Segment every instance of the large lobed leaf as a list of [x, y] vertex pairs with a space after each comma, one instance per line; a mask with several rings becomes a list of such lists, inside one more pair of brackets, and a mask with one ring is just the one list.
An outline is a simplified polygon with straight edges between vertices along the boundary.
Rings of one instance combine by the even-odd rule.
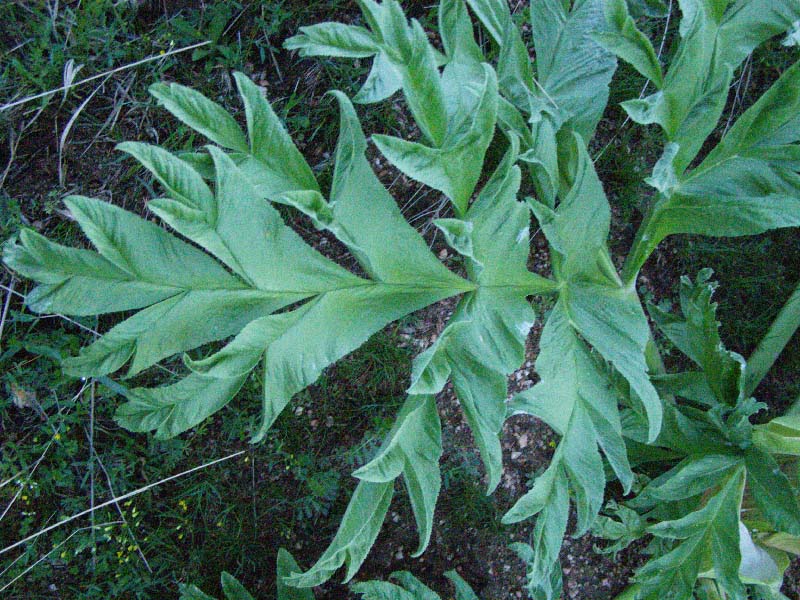
[[631, 118], [640, 123], [657, 123], [663, 127], [668, 143], [649, 181], [660, 193], [648, 210], [624, 270], [625, 281], [632, 281], [647, 258], [667, 235], [683, 233], [722, 236], [754, 235], [775, 228], [800, 225], [798, 144], [800, 133], [797, 120], [800, 67], [793, 65], [729, 128], [721, 140], [696, 167], [686, 170], [716, 125], [724, 108], [733, 71], [749, 52], [767, 39], [788, 29], [800, 16], [800, 3], [796, 0], [718, 2], [682, 1], [681, 42], [660, 91], [644, 99], [623, 103]]
[[[606, 478], [602, 455], [627, 490], [633, 481], [623, 434], [619, 405], [625, 401], [649, 424], [645, 438], [654, 441], [661, 431], [663, 404], [649, 378], [645, 354], [650, 329], [634, 291], [623, 287], [611, 263], [606, 244], [610, 222], [610, 208], [581, 136], [572, 133], [572, 144], [564, 143], [563, 166], [570, 184], [555, 208], [529, 198], [529, 204], [550, 244], [559, 298], [549, 315], [543, 331], [536, 366], [541, 381], [512, 400], [510, 411], [531, 414], [547, 422], [562, 438], [547, 470], [535, 480], [533, 487], [504, 517], [504, 522], [511, 523], [538, 516], [531, 544], [516, 547], [528, 564], [528, 590], [533, 597], [551, 600], [561, 595], [561, 575], [558, 556], [570, 512], [570, 491], [577, 507], [576, 536], [593, 526], [603, 502]], [[626, 379], [632, 393], [623, 396], [606, 365], [590, 349], [587, 342]]]
[[562, 590], [552, 582], [561, 580], [558, 553], [566, 529], [570, 503], [568, 489], [572, 491], [576, 503], [578, 520], [575, 534], [580, 535], [591, 527], [603, 503], [606, 476], [600, 451], [604, 453], [614, 472], [627, 491], [634, 479], [628, 462], [617, 405], [618, 399], [604, 369], [571, 327], [563, 304], [560, 300], [549, 316], [541, 340], [541, 352], [536, 362], [536, 368], [542, 380], [531, 389], [518, 395], [511, 404], [512, 412], [532, 414], [549, 424], [562, 438], [546, 471], [536, 479], [530, 491], [517, 501], [503, 518], [503, 523], [514, 523], [538, 514], [532, 549], [535, 559], [530, 563], [528, 572], [529, 588], [534, 597], [557, 598]]
[[[215, 186], [213, 192], [190, 164], [156, 147], [129, 143], [121, 146], [154, 173], [170, 197], [151, 201], [149, 208], [197, 247], [182, 241], [154, 224], [104, 202], [76, 196], [67, 200], [68, 209], [99, 252], [62, 247], [26, 230], [17, 244], [5, 247], [6, 264], [41, 284], [27, 298], [31, 309], [81, 315], [140, 309], [64, 365], [72, 374], [102, 376], [119, 369], [130, 360], [129, 376], [175, 354], [236, 335], [223, 349], [202, 361], [186, 361], [192, 372], [179, 382], [159, 388], [138, 388], [127, 391], [129, 402], [118, 409], [117, 420], [132, 431], [155, 430], [159, 437], [171, 437], [195, 425], [227, 404], [263, 356], [265, 375], [263, 419], [254, 439], [260, 439], [294, 394], [313, 382], [327, 365], [351, 351], [388, 323], [444, 297], [471, 289], [471, 285], [442, 267], [419, 235], [401, 217], [399, 210], [371, 171], [364, 156], [365, 142], [351, 105], [343, 101], [343, 123], [333, 190], [335, 220], [342, 231], [353, 231], [347, 241], [372, 279], [360, 278], [322, 256], [285, 225], [278, 212], [264, 197], [305, 190], [318, 194], [316, 182], [267, 103], [249, 80], [236, 76], [248, 116], [249, 144], [232, 119], [221, 117], [222, 108], [188, 88], [156, 86], [153, 93], [183, 121], [235, 151], [230, 156], [210, 146]], [[401, 261], [386, 240], [407, 248]], [[303, 303], [288, 312], [276, 312], [296, 303]], [[285, 161], [274, 160], [279, 153], [286, 153]]]
[[[529, 242], [529, 217], [524, 205], [515, 200], [520, 181], [519, 168], [513, 165], [515, 152], [512, 147], [463, 220], [468, 235], [470, 252], [466, 257], [468, 271], [479, 288], [464, 296], [437, 342], [416, 360], [410, 389], [411, 393], [436, 393], [444, 387], [448, 377], [452, 378], [455, 391], [471, 428], [488, 474], [490, 491], [498, 485], [502, 469], [502, 454], [498, 436], [506, 415], [507, 376], [524, 361], [525, 340], [534, 320], [534, 314], [525, 296], [552, 290], [552, 283], [527, 271], [526, 266]], [[453, 244], [456, 250], [466, 248], [461, 244]]]
[[[370, 515], [370, 531], [354, 527], [356, 522], [366, 522], [363, 512], [369, 504], [364, 498], [368, 490], [391, 490], [396, 477], [403, 475], [414, 513], [420, 538], [417, 555], [424, 550], [430, 538], [435, 504], [441, 484], [438, 461], [442, 451], [440, 425], [434, 398], [450, 377], [488, 471], [490, 491], [496, 487], [503, 469], [499, 433], [506, 416], [507, 377], [524, 359], [524, 342], [535, 317], [525, 295], [551, 290], [553, 283], [527, 271], [529, 216], [525, 206], [515, 199], [521, 178], [511, 150], [467, 214], [459, 230], [468, 237], [470, 252], [467, 270], [477, 289], [467, 292], [459, 304], [450, 322], [434, 345], [415, 360], [409, 396], [377, 456], [353, 474], [361, 480], [348, 507], [348, 514], [357, 515], [349, 526], [343, 523], [329, 548], [309, 571], [288, 580], [292, 585], [313, 585], [328, 578], [341, 564], [348, 563], [348, 579], [352, 576], [374, 540], [385, 513]], [[383, 583], [378, 587], [400, 594], [391, 584]]]
[[533, 200], [528, 201], [555, 253], [554, 268], [559, 285], [559, 302], [572, 327], [625, 377], [646, 411], [650, 427], [649, 438], [654, 440], [661, 427], [661, 401], [647, 374], [645, 350], [649, 337], [649, 327], [635, 292], [622, 285], [611, 263], [606, 245], [610, 221], [610, 210], [597, 175], [580, 137], [575, 134], [573, 149], [577, 157], [571, 188], [555, 210]]
[[[733, 72], [752, 50], [771, 37], [787, 31], [800, 16], [800, 3], [796, 0], [736, 0], [732, 2], [716, 0], [681, 0], [680, 5], [682, 16], [680, 30], [681, 40], [676, 54], [658, 91], [644, 99], [625, 102], [623, 106], [634, 121], [644, 124], [657, 123], [662, 127], [669, 141], [681, 146], [675, 161], [679, 171], [683, 170], [697, 154], [706, 138], [711, 133], [722, 113]], [[623, 60], [632, 58], [630, 54], [620, 53]], [[612, 28], [619, 17], [612, 15]]]
[[[678, 541], [672, 550], [646, 564], [636, 575], [641, 587], [638, 597], [645, 599], [669, 598], [676, 600], [692, 600], [696, 580], [704, 565], [713, 565], [717, 578], [732, 598], [745, 600], [747, 596], [738, 573], [738, 567], [741, 560], [739, 545], [739, 513], [745, 478], [741, 465], [723, 479], [719, 489], [703, 507], [678, 519], [661, 522], [649, 528], [650, 533], [659, 538]], [[706, 479], [706, 485], [712, 482]]]

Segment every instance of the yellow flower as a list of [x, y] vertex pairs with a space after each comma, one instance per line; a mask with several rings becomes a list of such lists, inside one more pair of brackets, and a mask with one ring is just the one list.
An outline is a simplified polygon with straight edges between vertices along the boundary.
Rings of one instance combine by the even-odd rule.
[[61, 434], [57, 432], [58, 433], [55, 433], [53, 437], [54, 441], [60, 441], [61, 439]]
[[185, 512], [189, 509], [185, 500], [181, 499], [178, 503], [182, 510]]

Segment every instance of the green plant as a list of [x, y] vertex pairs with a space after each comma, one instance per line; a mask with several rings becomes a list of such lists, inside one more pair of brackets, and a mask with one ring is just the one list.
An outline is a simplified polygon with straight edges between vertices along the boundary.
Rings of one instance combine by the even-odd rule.
[[[367, 581], [352, 585], [352, 590], [360, 595], [363, 600], [441, 600], [440, 596], [407, 571], [391, 573], [390, 577], [402, 585], [398, 585], [384, 581]], [[311, 590], [286, 586], [280, 578], [300, 569], [293, 557], [284, 549], [279, 549], [277, 565], [278, 587], [276, 600], [314, 600]], [[239, 581], [227, 572], [221, 574], [221, 586], [226, 600], [253, 600], [253, 597]], [[455, 586], [455, 600], [479, 600], [477, 596], [467, 582], [455, 571], [449, 571], [444, 574]], [[193, 585], [180, 585], [181, 593], [180, 600], [215, 600], [212, 596], [207, 595]]]
[[[299, 567], [295, 560], [289, 552], [282, 548], [278, 551], [277, 566], [277, 591], [276, 600], [313, 600], [313, 594], [310, 590], [294, 588], [285, 585], [281, 579], [294, 571], [298, 571]], [[241, 583], [229, 573], [222, 571], [220, 584], [226, 600], [254, 600], [253, 597]], [[215, 600], [212, 596], [207, 595], [195, 586], [182, 584], [180, 588], [180, 600]]]
[[[651, 308], [651, 315], [669, 340], [700, 368], [686, 373], [667, 373], [635, 287], [639, 270], [666, 236], [683, 233], [732, 237], [799, 225], [800, 63], [789, 68], [765, 94], [738, 118], [712, 150], [701, 152], [722, 114], [734, 70], [757, 45], [790, 29], [800, 14], [797, 0], [683, 0], [678, 48], [665, 75], [652, 43], [637, 27], [624, 0], [544, 0], [529, 7], [536, 58], [533, 64], [505, 1], [467, 1], [498, 49], [496, 67], [486, 63], [463, 1], [442, 0], [439, 10], [440, 53], [417, 21], [408, 21], [397, 2], [360, 1], [367, 28], [330, 22], [306, 27], [286, 44], [304, 55], [375, 59], [356, 102], [375, 103], [402, 91], [422, 141], [375, 134], [371, 140], [395, 168], [449, 197], [453, 216], [435, 221], [448, 243], [463, 259], [465, 278], [445, 268], [406, 221], [366, 161], [367, 144], [351, 101], [339, 91], [340, 129], [330, 190], [324, 190], [256, 86], [240, 73], [235, 77], [245, 108], [247, 136], [229, 113], [197, 92], [178, 85], [155, 84], [150, 91], [169, 112], [217, 145], [177, 156], [155, 146], [131, 142], [120, 145], [152, 172], [168, 196], [150, 201], [150, 210], [194, 246], [151, 223], [98, 200], [73, 196], [65, 204], [99, 252], [62, 247], [27, 229], [4, 251], [5, 264], [40, 284], [26, 298], [30, 309], [80, 315], [140, 310], [63, 365], [71, 374], [102, 378], [130, 362], [129, 377], [174, 354], [236, 336], [207, 356], [183, 358], [190, 374], [167, 387], [127, 389], [115, 419], [131, 431], [154, 431], [159, 439], [181, 434], [225, 406], [262, 362], [264, 386], [262, 420], [252, 439], [259, 442], [294, 395], [386, 324], [447, 297], [462, 296], [452, 318], [435, 343], [415, 359], [407, 399], [376, 457], [353, 473], [360, 480], [331, 545], [308, 571], [288, 574], [280, 582], [300, 588], [321, 584], [346, 563], [348, 580], [354, 576], [375, 541], [393, 496], [394, 480], [403, 475], [419, 531], [419, 555], [429, 543], [440, 482], [441, 430], [434, 397], [451, 379], [485, 465], [491, 492], [501, 479], [502, 457], [498, 434], [508, 414], [531, 413], [562, 436], [549, 466], [503, 519], [507, 524], [538, 516], [531, 541], [515, 547], [527, 563], [531, 597], [556, 599], [562, 587], [558, 557], [572, 502], [577, 509], [576, 535], [602, 522], [607, 537], [624, 541], [653, 533], [655, 558], [638, 572], [635, 598], [692, 598], [698, 578], [702, 597], [746, 598], [747, 591], [777, 598], [784, 557], [767, 553], [768, 540], [753, 534], [763, 520], [790, 550], [800, 535], [800, 508], [793, 485], [774, 457], [795, 456], [799, 428], [792, 416], [754, 427], [749, 420], [761, 407], [750, 395], [800, 322], [795, 296], [749, 362], [722, 347], [707, 272], [681, 285], [682, 318]], [[658, 91], [622, 105], [634, 123], [659, 125], [667, 143], [647, 182], [656, 192], [619, 274], [608, 248], [610, 209], [587, 149], [607, 102], [617, 55], [632, 64]], [[506, 404], [507, 378], [524, 360], [525, 341], [535, 316], [527, 297], [545, 294], [556, 298], [543, 329], [536, 366], [541, 381]], [[325, 258], [285, 225], [273, 203], [294, 208], [344, 244], [358, 263], [357, 275]], [[653, 480], [610, 521], [599, 519], [608, 480], [617, 479], [626, 495], [634, 488], [634, 468]], [[530, 209], [550, 244], [552, 279], [528, 271]], [[490, 175], [482, 170], [497, 127], [505, 136], [505, 155]], [[517, 201], [522, 175], [524, 165], [536, 198]]]
[[[361, 595], [362, 600], [380, 600], [386, 598], [397, 600], [415, 600], [419, 599], [434, 600], [441, 600], [440, 596], [407, 571], [393, 572], [390, 577], [400, 583], [399, 585], [384, 581], [368, 581], [352, 585], [352, 590]], [[478, 597], [469, 585], [454, 569], [444, 574], [452, 583], [455, 588], [455, 600], [478, 600]]]
[[[750, 397], [759, 368], [758, 352], [750, 360], [751, 371], [741, 356], [725, 349], [718, 335], [709, 271], [702, 272], [694, 282], [684, 277], [681, 283], [681, 318], [651, 306], [650, 313], [664, 335], [700, 369], [653, 377], [663, 396], [682, 398], [682, 405], [667, 406], [664, 426], [658, 441], [659, 448], [679, 461], [670, 469], [655, 476], [634, 499], [621, 506], [614, 504], [610, 508], [615, 518], [602, 517], [597, 526], [597, 534], [616, 541], [611, 550], [617, 551], [648, 532], [656, 537], [649, 548], [656, 557], [639, 571], [637, 597], [657, 597], [660, 593], [690, 598], [697, 577], [720, 598], [745, 597], [745, 583], [760, 588], [761, 597], [778, 597], [784, 569], [798, 549], [795, 543], [772, 545], [769, 537], [777, 531], [779, 539], [797, 539], [798, 521], [795, 474], [786, 477], [778, 461], [798, 454], [795, 445], [800, 423], [792, 416], [781, 417], [763, 425], [752, 425], [749, 418], [766, 406]], [[639, 464], [653, 461], [650, 448], [640, 453], [629, 447], [629, 457]], [[643, 442], [646, 432], [641, 428], [638, 439]]]

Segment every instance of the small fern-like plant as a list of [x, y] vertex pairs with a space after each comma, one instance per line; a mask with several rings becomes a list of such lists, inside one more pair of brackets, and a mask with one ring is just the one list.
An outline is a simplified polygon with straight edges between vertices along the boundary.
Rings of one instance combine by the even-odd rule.
[[[558, 556], [572, 503], [577, 513], [575, 536], [593, 528], [619, 548], [650, 533], [653, 558], [638, 572], [628, 597], [691, 599], [697, 588], [708, 598], [778, 597], [786, 556], [800, 547], [800, 513], [795, 488], [780, 466], [800, 452], [800, 421], [791, 414], [755, 427], [749, 418], [763, 407], [751, 395], [800, 322], [800, 296], [795, 294], [749, 361], [725, 349], [719, 338], [708, 273], [682, 283], [680, 316], [650, 309], [657, 326], [697, 367], [686, 373], [667, 373], [636, 289], [638, 272], [663, 239], [671, 235], [743, 236], [800, 224], [800, 63], [789, 68], [706, 152], [701, 153], [723, 112], [734, 72], [750, 52], [800, 19], [800, 0], [681, 0], [680, 40], [666, 73], [649, 39], [638, 29], [625, 0], [535, 0], [530, 6], [534, 61], [503, 0], [440, 0], [438, 51], [418, 22], [408, 21], [396, 0], [359, 0], [365, 27], [330, 22], [305, 27], [285, 44], [305, 56], [375, 59], [356, 103], [380, 102], [401, 91], [422, 137], [416, 141], [374, 134], [374, 146], [399, 170], [448, 197], [453, 215], [434, 222], [465, 265], [458, 275], [441, 264], [369, 167], [365, 139], [352, 101], [335, 91], [341, 117], [331, 186], [324, 190], [258, 88], [242, 74], [234, 75], [245, 111], [247, 132], [220, 106], [185, 86], [157, 84], [150, 89], [161, 105], [212, 143], [201, 151], [178, 155], [138, 142], [119, 145], [154, 174], [165, 195], [148, 203], [149, 210], [176, 233], [99, 200], [73, 196], [64, 202], [97, 251], [63, 247], [28, 229], [4, 249], [5, 264], [39, 284], [26, 298], [31, 310], [81, 315], [138, 310], [63, 365], [68, 374], [104, 377], [125, 366], [132, 376], [170, 356], [222, 340], [228, 343], [202, 360], [185, 358], [186, 378], [162, 387], [129, 389], [115, 417], [127, 429], [168, 437], [181, 434], [228, 404], [255, 368], [264, 369], [262, 422], [252, 436], [259, 443], [295, 394], [315, 381], [322, 371], [392, 321], [446, 298], [459, 296], [456, 311], [435, 343], [415, 359], [408, 397], [376, 458], [353, 472], [358, 482], [334, 540], [310, 570], [285, 572], [280, 583], [302, 589], [321, 584], [345, 564], [347, 581], [355, 575], [379, 533], [399, 476], [405, 483], [419, 532], [419, 555], [429, 543], [440, 482], [441, 428], [434, 397], [451, 380], [485, 466], [490, 493], [502, 478], [501, 428], [508, 415], [523, 413], [542, 419], [561, 437], [550, 465], [504, 517], [506, 524], [537, 517], [531, 543], [516, 546], [527, 563], [531, 598], [558, 599], [562, 588]], [[665, 147], [647, 182], [656, 190], [620, 273], [608, 250], [610, 208], [587, 148], [604, 109], [618, 56], [647, 78], [655, 93], [622, 104], [634, 123], [660, 127]], [[536, 317], [528, 297], [549, 294], [555, 303], [545, 322], [535, 366], [541, 381], [507, 403], [507, 378], [524, 360], [526, 339]], [[288, 205], [343, 242], [359, 265], [357, 274], [324, 257], [286, 226], [274, 204]], [[552, 278], [527, 269], [531, 212], [550, 243]], [[660, 472], [632, 501], [603, 508], [607, 480], [617, 479], [626, 495], [634, 488], [635, 471]], [[492, 173], [484, 173], [484, 157], [498, 129], [505, 138], [505, 155]], [[467, 4], [497, 50], [492, 65], [477, 43]], [[524, 176], [534, 194], [528, 199], [517, 197]]]

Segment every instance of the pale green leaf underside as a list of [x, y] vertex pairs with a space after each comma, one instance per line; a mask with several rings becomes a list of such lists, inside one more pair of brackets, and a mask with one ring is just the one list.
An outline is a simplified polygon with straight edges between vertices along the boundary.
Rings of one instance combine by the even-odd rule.
[[379, 47], [368, 30], [363, 28], [334, 22], [328, 22], [299, 28], [301, 33], [286, 41], [284, 47], [290, 50], [298, 49], [301, 56], [325, 56], [359, 58], [369, 57], [375, 54]]
[[284, 578], [289, 576], [293, 573], [301, 572], [300, 568], [291, 554], [283, 548], [280, 548], [277, 556], [276, 578], [277, 594], [276, 600], [314, 600], [314, 593], [309, 589], [291, 587], [285, 584]]
[[663, 77], [660, 64], [651, 42], [636, 26], [634, 19], [629, 14], [626, 0], [607, 0], [605, 10], [609, 31], [594, 33], [593, 38], [610, 51], [630, 64], [641, 74], [653, 82], [658, 90], [663, 86]]
[[439, 461], [442, 451], [441, 427], [434, 396], [419, 396], [409, 395], [381, 449], [374, 459], [354, 472], [353, 475], [363, 480], [377, 483], [390, 481], [403, 474], [417, 523], [420, 540], [415, 556], [420, 555], [427, 546], [432, 532], [434, 510], [441, 484]]
[[391, 285], [374, 284], [362, 287], [328, 293], [315, 300], [302, 317], [267, 347], [265, 362], [264, 419], [255, 439], [261, 439], [293, 395], [314, 382], [325, 367], [359, 347], [372, 335], [393, 321], [451, 295], [446, 289], [417, 289]]
[[367, 104], [380, 102], [390, 97], [402, 88], [402, 77], [395, 67], [393, 66], [384, 52], [380, 52], [376, 55], [371, 69], [366, 80], [355, 96], [353, 97], [353, 101], [360, 104]]
[[393, 481], [385, 483], [374, 483], [362, 481], [357, 486], [332, 543], [315, 564], [307, 571], [301, 574], [293, 574], [283, 580], [289, 585], [296, 587], [312, 587], [327, 581], [338, 568], [346, 563], [347, 571], [345, 582], [353, 577], [363, 562], [379, 532], [393, 495]]
[[531, 25], [536, 54], [537, 80], [545, 91], [549, 103], [554, 104], [563, 121], [568, 121], [573, 129], [587, 140], [591, 138], [608, 100], [608, 86], [616, 66], [615, 58], [592, 39], [592, 35], [606, 29], [602, 0], [576, 0], [568, 11], [563, 0], [543, 0], [531, 3]]
[[389, 136], [377, 135], [372, 138], [383, 155], [399, 169], [411, 177], [443, 192], [454, 204], [457, 214], [463, 215], [467, 209], [470, 198], [481, 173], [484, 155], [492, 138], [497, 112], [497, 81], [493, 70], [484, 64], [484, 76], [469, 128], [444, 144], [441, 148], [431, 147]]
[[[225, 118], [215, 125], [220, 107], [186, 87], [155, 88], [161, 100], [178, 116], [214, 140], [235, 150], [238, 162], [259, 173], [254, 186], [230, 157], [210, 146], [215, 185], [213, 192], [190, 164], [156, 147], [132, 143], [122, 146], [154, 174], [170, 197], [152, 201], [150, 207], [170, 226], [209, 253], [179, 240], [154, 224], [104, 202], [76, 196], [67, 200], [67, 206], [100, 253], [61, 247], [31, 232], [22, 232], [20, 243], [5, 248], [6, 263], [42, 284], [29, 295], [29, 305], [37, 309], [84, 315], [143, 308], [65, 364], [72, 374], [103, 376], [131, 361], [131, 376], [169, 356], [236, 334], [236, 338], [210, 359], [189, 364], [195, 371], [182, 380], [159, 388], [138, 388], [127, 391], [128, 403], [118, 408], [117, 419], [134, 431], [155, 430], [158, 437], [170, 437], [196, 425], [228, 403], [263, 355], [266, 380], [262, 424], [255, 437], [261, 438], [294, 394], [315, 381], [325, 367], [358, 347], [385, 324], [448, 296], [475, 287], [447, 270], [430, 252], [421, 236], [404, 221], [397, 206], [372, 172], [364, 155], [366, 144], [351, 103], [342, 97], [342, 123], [332, 194], [331, 220], [345, 233], [351, 249], [373, 280], [359, 278], [316, 252], [291, 230], [265, 198], [264, 190], [283, 176], [283, 187], [302, 186], [284, 193], [318, 193], [315, 180], [268, 104], [249, 80], [236, 76], [246, 110], [251, 143], [243, 148]], [[429, 520], [433, 502], [429, 497], [420, 506], [421, 521]], [[422, 493], [421, 477], [412, 471], [407, 480]], [[285, 154], [280, 168], [270, 165], [276, 150]], [[272, 314], [302, 300], [307, 303], [287, 313]], [[399, 245], [407, 249], [401, 257], [393, 249]]]
[[610, 208], [597, 175], [580, 136], [575, 135], [572, 146], [578, 155], [572, 186], [555, 210], [532, 200], [529, 203], [552, 247], [559, 254], [553, 266], [560, 284], [560, 303], [573, 328], [627, 379], [646, 412], [649, 424], [649, 438], [654, 441], [661, 427], [662, 411], [661, 401], [648, 376], [644, 353], [649, 335], [649, 327], [637, 296], [634, 291], [622, 286], [610, 260], [606, 244], [610, 223]]
[[[453, 342], [447, 353], [454, 384], [490, 473], [490, 488], [496, 486], [502, 466], [498, 434], [505, 417], [506, 375], [519, 365], [534, 315], [524, 296], [553, 290], [554, 283], [527, 272], [529, 213], [515, 198], [520, 182], [515, 145], [465, 216], [464, 227], [471, 229], [468, 271], [474, 283], [454, 275], [433, 256], [421, 236], [406, 223], [395, 203], [377, 179], [365, 157], [366, 143], [351, 102], [340, 93], [341, 125], [329, 202], [320, 191], [276, 117], [253, 84], [236, 76], [246, 109], [249, 140], [246, 147], [228, 120], [223, 119], [223, 131], [212, 131], [219, 106], [184, 87], [156, 88], [162, 101], [181, 119], [233, 152], [228, 156], [212, 145], [207, 159], [187, 161], [144, 143], [121, 146], [152, 172], [168, 196], [150, 202], [150, 209], [196, 246], [190, 245], [136, 216], [94, 199], [72, 198], [69, 207], [100, 253], [61, 247], [27, 231], [5, 252], [9, 264], [43, 284], [30, 297], [40, 304], [89, 312], [142, 308], [66, 363], [73, 374], [103, 376], [129, 363], [131, 376], [173, 354], [234, 336], [223, 348], [201, 360], [184, 359], [191, 374], [164, 387], [126, 389], [127, 402], [117, 409], [117, 422], [134, 431], [154, 431], [158, 438], [171, 437], [197, 425], [228, 403], [260, 361], [264, 369], [263, 421], [253, 440], [260, 440], [294, 394], [315, 381], [325, 367], [360, 346], [367, 338], [393, 320], [454, 294], [467, 293], [453, 321]], [[430, 538], [440, 482], [441, 431], [433, 395], [411, 395], [379, 456], [355, 474], [363, 479], [351, 502], [347, 518], [329, 549], [307, 575], [287, 578], [302, 587], [326, 579], [345, 561], [352, 577], [374, 541], [390, 498], [394, 478], [403, 475], [419, 529], [421, 553]], [[357, 277], [317, 253], [285, 225], [267, 198], [288, 202], [339, 237], [370, 278]], [[496, 95], [491, 70], [484, 69], [486, 79], [479, 103], [489, 102], [487, 121], [481, 129], [481, 156], [493, 132]], [[106, 297], [92, 303], [80, 287], [89, 281], [98, 283]], [[270, 154], [285, 152], [290, 168], [271, 166]]]
[[535, 482], [533, 488], [516, 502], [503, 518], [503, 523], [515, 523], [538, 514], [534, 543], [535, 562], [529, 566], [529, 586], [544, 590], [548, 597], [555, 597], [550, 577], [558, 570], [558, 551], [566, 526], [566, 516], [569, 512], [569, 498], [565, 490], [572, 489], [578, 512], [576, 535], [580, 535], [591, 527], [603, 503], [606, 477], [600, 453], [602, 451], [626, 490], [634, 480], [627, 457], [617, 405], [618, 399], [606, 374], [570, 325], [563, 302], [559, 302], [550, 314], [541, 338], [541, 351], [535, 365], [542, 381], [514, 398], [511, 406], [512, 412], [532, 414], [549, 424], [562, 438], [549, 467]]

